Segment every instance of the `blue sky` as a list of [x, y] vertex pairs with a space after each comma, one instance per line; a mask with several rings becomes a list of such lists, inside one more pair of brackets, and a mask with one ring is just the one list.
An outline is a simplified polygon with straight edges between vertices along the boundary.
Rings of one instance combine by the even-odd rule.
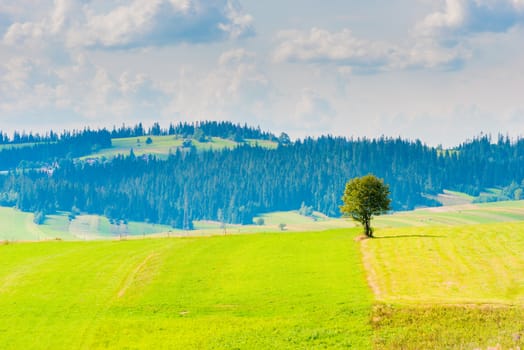
[[7, 132], [15, 130], [40, 131], [88, 126], [105, 127], [142, 121], [147, 125], [157, 121], [166, 126], [172, 121], [223, 120], [259, 125], [276, 133], [284, 131], [294, 137], [315, 136], [326, 133], [351, 137], [401, 136], [413, 139], [418, 138], [430, 144], [452, 146], [482, 133], [508, 133], [512, 136], [522, 136], [524, 131], [524, 0], [352, 0], [284, 0], [150, 0], [146, 1], [60, 0], [1, 0], [0, 5], [0, 129]]

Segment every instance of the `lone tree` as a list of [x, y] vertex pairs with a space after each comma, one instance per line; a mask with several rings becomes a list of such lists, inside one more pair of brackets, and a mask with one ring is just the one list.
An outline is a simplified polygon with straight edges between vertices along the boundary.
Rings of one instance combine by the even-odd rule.
[[346, 185], [343, 197], [342, 196], [343, 204], [340, 209], [343, 216], [350, 217], [354, 220], [362, 224], [364, 228], [364, 233], [369, 237], [373, 237], [373, 230], [371, 226], [371, 221], [373, 216], [383, 214], [390, 210], [389, 186], [384, 184], [383, 180], [376, 177], [370, 174], [359, 178], [355, 178], [349, 181]]

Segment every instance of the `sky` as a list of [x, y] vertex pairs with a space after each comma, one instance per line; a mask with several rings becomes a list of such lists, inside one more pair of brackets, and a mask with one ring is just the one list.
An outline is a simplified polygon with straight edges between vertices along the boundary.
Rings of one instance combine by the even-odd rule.
[[524, 0], [279, 0], [113, 0], [0, 0], [0, 131], [11, 133], [15, 130], [37, 132], [89, 127], [108, 127], [158, 122], [163, 126], [180, 121], [225, 120], [257, 126], [275, 133], [287, 132], [293, 139], [326, 134], [350, 137], [400, 137], [421, 140], [430, 145], [451, 147], [482, 134], [501, 134], [517, 137], [524, 135]]

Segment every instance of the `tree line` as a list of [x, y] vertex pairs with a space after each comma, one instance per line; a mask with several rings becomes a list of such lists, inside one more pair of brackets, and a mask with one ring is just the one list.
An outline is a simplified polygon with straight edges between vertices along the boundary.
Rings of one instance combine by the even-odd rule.
[[[183, 137], [188, 137], [200, 132], [211, 137], [252, 139], [277, 140], [275, 135], [266, 131], [262, 131], [260, 127], [251, 127], [246, 124], [242, 125], [227, 121], [202, 121], [193, 123], [187, 122], [170, 123], [167, 128], [162, 128], [158, 122], [153, 123], [151, 127], [147, 128], [141, 123], [131, 126], [127, 126], [124, 124], [119, 127], [115, 126], [109, 131], [112, 138], [125, 138], [130, 137], [153, 136], [179, 135]], [[16, 145], [30, 143], [51, 143], [70, 138], [92, 131], [88, 128], [83, 130], [73, 131], [65, 131], [58, 133], [52, 130], [43, 134], [21, 131], [14, 131], [12, 138], [6, 133], [0, 130], [0, 145]], [[107, 131], [104, 129], [98, 131]]]
[[133, 126], [126, 126], [125, 124], [117, 128], [116, 125], [111, 131], [112, 138], [121, 138], [147, 136], [158, 136], [177, 135], [183, 137], [191, 137], [203, 135], [209, 137], [218, 137], [228, 139], [244, 140], [246, 139], [277, 140], [276, 136], [271, 133], [264, 131], [259, 127], [254, 128], [246, 124], [242, 125], [227, 121], [200, 121], [202, 122], [187, 123], [189, 122], [170, 123], [167, 128], [162, 128], [157, 121], [150, 128], [146, 128], [140, 123]]
[[15, 206], [26, 211], [51, 213], [59, 210], [70, 211], [75, 210], [104, 215], [113, 220], [136, 220], [167, 224], [177, 228], [191, 229], [193, 220], [216, 220], [231, 223], [251, 223], [255, 216], [264, 212], [296, 209], [304, 205], [331, 216], [338, 216], [344, 186], [348, 179], [372, 173], [381, 178], [390, 186], [393, 210], [408, 210], [419, 206], [438, 205], [433, 196], [447, 189], [476, 194], [486, 188], [508, 186], [524, 179], [524, 140], [520, 139], [514, 141], [501, 137], [494, 142], [488, 135], [467, 142], [452, 150], [430, 147], [420, 142], [389, 138], [369, 139], [348, 139], [340, 137], [323, 136], [279, 144], [278, 149], [271, 149], [241, 145], [237, 148], [218, 151], [197, 151], [193, 148], [179, 149], [164, 160], [153, 157], [136, 157], [131, 151], [129, 155], [91, 164], [64, 157], [59, 161], [51, 174], [37, 170], [11, 171], [0, 179], [0, 204]]
[[231, 122], [204, 121], [194, 123], [180, 122], [176, 124], [171, 123], [167, 128], [162, 128], [156, 121], [151, 127], [146, 128], [140, 123], [133, 126], [123, 125], [119, 127], [114, 126], [110, 131], [106, 129], [93, 130], [86, 128], [82, 130], [66, 131], [59, 133], [51, 131], [44, 134], [20, 132], [15, 131], [12, 138], [0, 130], [0, 170], [6, 170], [16, 168], [20, 166], [24, 168], [33, 167], [40, 167], [63, 158], [77, 158], [91, 154], [102, 148], [109, 148], [112, 144], [111, 140], [117, 138], [137, 137], [148, 136], [149, 141], [151, 136], [158, 136], [175, 135], [185, 138], [206, 142], [212, 137], [217, 137], [233, 140], [237, 142], [243, 142], [247, 139], [269, 140], [286, 142], [290, 139], [285, 133], [279, 138], [268, 132], [262, 131], [259, 127], [255, 128], [247, 125], [235, 124]]
[[61, 159], [68, 158], [76, 158], [88, 155], [100, 149], [111, 147], [112, 143], [111, 139], [111, 135], [106, 129], [96, 130], [92, 130], [87, 128], [83, 130], [70, 132], [65, 132], [60, 135], [51, 132], [48, 137], [37, 142], [22, 144], [3, 145], [0, 149], [0, 170], [4, 170], [13, 169], [18, 167], [25, 168], [35, 168], [47, 166]]

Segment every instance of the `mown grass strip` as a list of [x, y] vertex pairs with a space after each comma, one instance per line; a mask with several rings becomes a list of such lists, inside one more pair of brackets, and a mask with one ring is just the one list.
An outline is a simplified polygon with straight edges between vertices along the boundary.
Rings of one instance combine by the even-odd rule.
[[524, 223], [504, 223], [446, 227], [400, 228], [378, 230], [376, 239], [362, 241], [362, 248], [370, 260], [369, 265], [375, 275], [381, 295], [381, 300], [388, 302], [437, 303], [483, 303], [524, 304], [524, 228]]
[[434, 227], [381, 229], [376, 232], [377, 239], [362, 241], [363, 258], [378, 300], [374, 308], [372, 322], [374, 331], [373, 348], [379, 349], [518, 349], [524, 345], [524, 255], [524, 223], [484, 224], [451, 227], [439, 226]]

